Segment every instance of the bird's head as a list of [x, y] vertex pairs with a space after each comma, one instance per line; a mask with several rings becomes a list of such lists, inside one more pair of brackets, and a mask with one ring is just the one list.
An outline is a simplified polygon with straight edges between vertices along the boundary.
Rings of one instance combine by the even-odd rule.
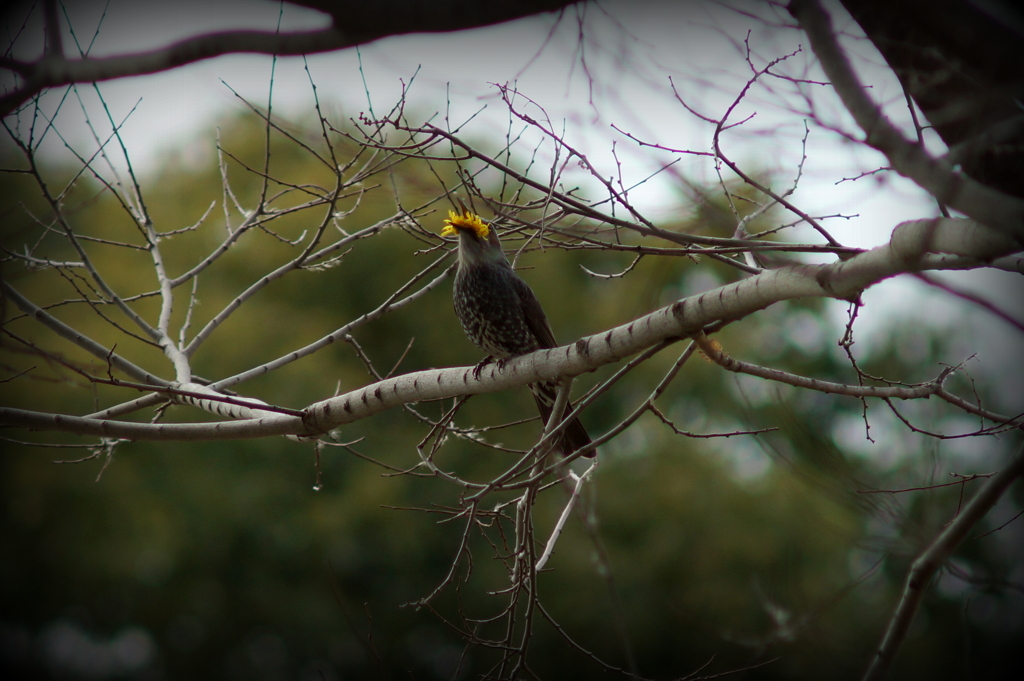
[[492, 263], [507, 263], [495, 230], [478, 216], [462, 206], [460, 212], [449, 210], [448, 217], [444, 222], [444, 226], [441, 232], [441, 236], [448, 237], [457, 235], [459, 239], [459, 254], [460, 264], [473, 265]]

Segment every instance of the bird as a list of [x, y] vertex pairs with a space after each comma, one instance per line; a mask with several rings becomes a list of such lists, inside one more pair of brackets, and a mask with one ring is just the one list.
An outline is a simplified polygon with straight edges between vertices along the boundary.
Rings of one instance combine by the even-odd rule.
[[[449, 210], [441, 232], [442, 237], [458, 236], [458, 265], [453, 288], [453, 301], [456, 314], [466, 335], [478, 347], [489, 354], [476, 370], [492, 359], [503, 360], [545, 348], [557, 347], [553, 332], [539, 300], [528, 284], [516, 274], [502, 249], [496, 230], [461, 204], [459, 211]], [[574, 406], [568, 402], [563, 415], [570, 420], [552, 449], [566, 457], [592, 442], [589, 434], [574, 411]], [[544, 425], [548, 422], [560, 386], [555, 380], [529, 384]], [[594, 457], [592, 449], [583, 456]]]

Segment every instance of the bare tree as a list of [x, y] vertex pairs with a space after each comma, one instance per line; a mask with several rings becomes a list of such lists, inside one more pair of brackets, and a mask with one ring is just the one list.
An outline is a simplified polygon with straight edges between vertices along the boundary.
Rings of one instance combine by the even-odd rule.
[[[77, 155], [78, 169], [69, 177], [55, 175], [39, 157], [40, 137], [59, 133], [59, 120], [42, 119], [33, 98], [48, 88], [154, 72], [230, 51], [293, 55], [344, 48], [393, 34], [466, 28], [566, 6], [566, 2], [484, 3], [472, 14], [436, 5], [380, 23], [364, 3], [301, 3], [329, 13], [330, 28], [303, 34], [232, 33], [201, 36], [151, 52], [99, 59], [65, 56], [57, 3], [43, 3], [47, 48], [34, 61], [5, 57], [0, 66], [17, 75], [3, 98], [4, 126], [21, 157], [4, 170], [31, 180], [42, 209], [7, 206], [32, 225], [4, 243], [4, 347], [91, 384], [101, 404], [89, 413], [50, 413], [44, 403], [34, 408], [0, 407], [5, 426], [73, 434], [77, 445], [109, 460], [115, 448], [132, 441], [192, 441], [289, 436], [317, 450], [347, 444], [333, 434], [341, 427], [400, 407], [422, 422], [423, 437], [405, 471], [445, 481], [459, 490], [460, 505], [443, 511], [460, 528], [461, 540], [446, 578], [414, 605], [429, 608], [440, 593], [462, 588], [462, 575], [471, 568], [474, 543], [484, 539], [509, 572], [499, 636], [480, 634], [474, 612], [449, 622], [469, 643], [502, 651], [493, 678], [520, 678], [530, 672], [529, 646], [536, 621], [547, 620], [577, 646], [545, 609], [536, 582], [602, 459], [574, 471], [581, 450], [565, 461], [545, 455], [564, 423], [548, 422], [536, 442], [491, 479], [479, 480], [437, 462], [446, 445], [460, 439], [499, 449], [488, 428], [461, 425], [460, 409], [468, 396], [583, 375], [613, 364], [620, 368], [590, 386], [577, 405], [580, 412], [616, 391], [622, 378], [664, 350], [677, 348], [678, 358], [618, 422], [602, 424], [592, 446], [598, 449], [653, 414], [681, 437], [693, 436], [657, 406], [698, 350], [725, 371], [862, 403], [867, 425], [869, 405], [885, 405], [912, 431], [939, 440], [950, 436], [901, 412], [896, 405], [941, 400], [947, 413], [967, 415], [980, 425], [955, 437], [976, 437], [1003, 459], [1001, 470], [983, 481], [952, 520], [923, 546], [864, 678], [881, 678], [889, 670], [932, 578], [1024, 471], [1024, 456], [993, 440], [1019, 441], [1021, 405], [988, 403], [949, 382], [967, 375], [963, 363], [952, 363], [924, 381], [871, 376], [857, 365], [852, 348], [863, 293], [905, 273], [923, 278], [953, 297], [964, 294], [930, 274], [994, 269], [1021, 274], [1024, 237], [1024, 128], [1021, 41], [1011, 24], [959, 2], [947, 3], [961, 13], [955, 26], [944, 13], [918, 2], [845, 3], [904, 87], [910, 127], [891, 121], [892, 104], [873, 100], [829, 15], [816, 0], [796, 0], [787, 7], [769, 4], [741, 8], [781, 31], [801, 31], [812, 51], [764, 56], [742, 36], [732, 36], [750, 69], [727, 108], [711, 112], [672, 83], [680, 114], [706, 125], [706, 147], [675, 149], [622, 129], [623, 142], [673, 157], [700, 157], [715, 169], [730, 212], [728, 223], [687, 231], [648, 217], [633, 200], [634, 181], [593, 162], [544, 116], [544, 109], [508, 83], [498, 88], [511, 122], [536, 139], [544, 167], [512, 161], [518, 138], [495, 150], [482, 147], [461, 126], [417, 119], [400, 100], [388, 114], [335, 121], [317, 105], [317, 136], [305, 136], [255, 104], [267, 137], [264, 157], [255, 165], [220, 145], [221, 197], [195, 224], [170, 226], [148, 206], [147, 193], [128, 162], [126, 172], [107, 157], [124, 150], [118, 131]], [[641, 259], [658, 259], [675, 268], [693, 262], [726, 266], [732, 281], [650, 311], [637, 309], [632, 319], [559, 347], [487, 365], [395, 373], [377, 366], [352, 335], [359, 328], [416, 303], [450, 279], [452, 245], [439, 237], [440, 213], [458, 200], [468, 202], [522, 252], [541, 248], [624, 254], [634, 260], [614, 277], [627, 277]], [[846, 207], [827, 217], [800, 206], [796, 197], [806, 153], [785, 190], [733, 154], [728, 141], [750, 122], [736, 113], [755, 96], [773, 96], [815, 129], [881, 153], [886, 165], [874, 172], [904, 175], [934, 199], [935, 211], [893, 226], [890, 238], [870, 249], [849, 247], [832, 227]], [[394, 230], [401, 230], [427, 263], [362, 314], [279, 357], [222, 375], [198, 376], [194, 363], [237, 311], [286, 278], [347, 266], [349, 254]], [[848, 383], [736, 358], [714, 336], [788, 300], [833, 299], [849, 304], [850, 320], [840, 344], [851, 359]], [[348, 342], [376, 380], [298, 409], [276, 406], [236, 392], [246, 381], [278, 371], [337, 342]], [[293, 253], [236, 290], [217, 312], [201, 320], [195, 308], [203, 289], [199, 282], [253, 233], [286, 245]], [[86, 177], [118, 202], [129, 229], [94, 235], [80, 230], [76, 214], [89, 208]], [[177, 238], [194, 233], [216, 234], [214, 222], [224, 230], [214, 245], [178, 271], [168, 266]], [[272, 164], [272, 138], [318, 165], [317, 177], [285, 176]], [[156, 285], [127, 287], [118, 278], [119, 260], [148, 258]], [[560, 488], [566, 491], [559, 517], [543, 532], [533, 514], [540, 494]], [[391, 202], [392, 214], [353, 227], [350, 218], [371, 195]], [[221, 420], [164, 423], [171, 404], [216, 414]], [[640, 676], [636, 660], [620, 667], [594, 651], [580, 651], [610, 670]], [[992, 302], [968, 296], [1021, 332], [1024, 323]], [[594, 190], [575, 190], [566, 178], [579, 167]], [[9, 387], [32, 379], [36, 368], [11, 369]], [[228, 167], [245, 169], [250, 190], [241, 192]], [[277, 227], [296, 220], [307, 227], [296, 239]], [[838, 100], [856, 127], [825, 112]], [[422, 403], [447, 400], [440, 419], [421, 408]], [[716, 434], [727, 436], [756, 434], [752, 426]], [[598, 540], [594, 521], [581, 512], [582, 523]], [[126, 419], [153, 410], [147, 423]]]
[[289, 4], [320, 10], [330, 17], [330, 26], [319, 30], [293, 33], [246, 31], [222, 32], [200, 35], [144, 53], [122, 55], [106, 58], [91, 58], [86, 50], [69, 58], [62, 37], [58, 2], [50, 0], [43, 3], [46, 42], [41, 55], [26, 59], [14, 58], [6, 53], [0, 66], [16, 76], [0, 100], [0, 115], [7, 115], [46, 89], [77, 83], [93, 82], [158, 72], [201, 60], [232, 53], [257, 53], [273, 55], [300, 55], [335, 50], [367, 43], [387, 36], [426, 31], [450, 31], [489, 25], [541, 12], [558, 10], [573, 3], [538, 0], [479, 4], [459, 2], [420, 4], [401, 2], [368, 4], [359, 2], [329, 1], [294, 2]]

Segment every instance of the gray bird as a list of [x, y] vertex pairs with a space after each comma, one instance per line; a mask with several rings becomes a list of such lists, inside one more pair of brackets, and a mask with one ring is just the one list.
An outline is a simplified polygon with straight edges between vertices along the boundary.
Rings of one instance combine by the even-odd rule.
[[[526, 282], [516, 274], [503, 252], [496, 231], [463, 206], [461, 212], [449, 211], [441, 236], [459, 236], [458, 267], [453, 289], [454, 307], [464, 331], [470, 340], [494, 359], [500, 360], [532, 352], [539, 349], [557, 347], [550, 325], [538, 299]], [[554, 448], [565, 456], [592, 442], [578, 416], [572, 414], [574, 407], [570, 402], [565, 412], [571, 419]], [[547, 381], [529, 385], [537, 404], [542, 420], [546, 424], [551, 414], [558, 390], [557, 382]], [[595, 456], [593, 450], [585, 456]]]

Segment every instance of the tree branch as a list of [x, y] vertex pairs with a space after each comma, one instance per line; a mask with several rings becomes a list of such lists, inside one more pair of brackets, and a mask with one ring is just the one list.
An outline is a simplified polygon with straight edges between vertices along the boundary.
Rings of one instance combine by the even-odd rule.
[[296, 418], [286, 423], [275, 418], [246, 420], [240, 424], [187, 424], [180, 427], [122, 423], [48, 415], [18, 410], [0, 410], [0, 423], [133, 439], [224, 439], [289, 434], [312, 437], [405, 403], [498, 391], [535, 382], [579, 375], [622, 359], [668, 339], [691, 336], [713, 322], [737, 320], [780, 301], [804, 297], [827, 297], [856, 301], [864, 289], [894, 275], [918, 270], [926, 252], [948, 252], [984, 259], [1000, 257], [1016, 245], [1009, 238], [969, 219], [938, 219], [903, 222], [894, 229], [891, 242], [843, 261], [826, 265], [798, 265], [773, 270], [681, 300], [621, 326], [581, 339], [571, 345], [540, 351], [509, 360], [504, 365], [488, 364], [475, 379], [472, 367], [415, 372], [388, 379], [309, 406], [301, 423]]
[[[6, 116], [45, 89], [74, 83], [95, 82], [124, 77], [156, 73], [225, 54], [250, 53], [285, 56], [320, 53], [368, 43], [388, 36], [406, 33], [452, 31], [494, 24], [539, 13], [558, 10], [575, 3], [562, 0], [533, 0], [478, 3], [453, 0], [446, 2], [349, 2], [342, 0], [299, 0], [296, 4], [327, 12], [335, 18], [332, 27], [312, 31], [284, 33], [261, 31], [228, 31], [192, 37], [152, 51], [104, 58], [67, 59], [53, 49], [35, 63], [4, 59], [0, 66], [18, 74], [22, 80], [21, 85], [0, 98], [0, 117]], [[58, 37], [54, 47], [60, 46]]]
[[0, 280], [4, 297], [9, 299], [22, 311], [62, 337], [90, 353], [102, 361], [140, 382], [162, 386], [169, 386], [171, 382], [154, 375], [115, 353], [112, 348], [107, 348], [57, 319], [22, 295], [5, 281]]
[[865, 135], [865, 143], [884, 154], [894, 170], [912, 180], [942, 203], [979, 221], [1013, 236], [1024, 245], [1024, 201], [990, 188], [956, 170], [948, 161], [931, 157], [922, 145], [907, 140], [868, 96], [837, 41], [828, 16], [816, 0], [793, 0], [788, 7], [806, 33], [822, 67], [845, 106]]
[[713, 322], [736, 320], [782, 300], [805, 297], [827, 297], [855, 301], [864, 289], [896, 274], [915, 271], [922, 256], [930, 250], [992, 259], [1015, 247], [1013, 240], [968, 219], [938, 219], [905, 222], [895, 228], [891, 242], [842, 262], [825, 265], [803, 265], [780, 268], [679, 301], [619, 327], [584, 338], [571, 345], [540, 351], [509, 360], [501, 367], [491, 363], [480, 372], [480, 385], [476, 385], [469, 369], [460, 375], [415, 373], [384, 381], [310, 406], [306, 420], [311, 431], [324, 432], [410, 401], [496, 391], [562, 376], [576, 376], [620, 360], [667, 339], [691, 336]]
[[890, 622], [889, 627], [864, 677], [864, 681], [876, 681], [884, 677], [908, 631], [926, 590], [934, 574], [951, 556], [973, 527], [987, 514], [1008, 488], [1019, 476], [1024, 475], [1024, 443], [1017, 450], [1015, 457], [1005, 469], [988, 480], [962, 511], [921, 555], [914, 562], [909, 572], [902, 598]]

